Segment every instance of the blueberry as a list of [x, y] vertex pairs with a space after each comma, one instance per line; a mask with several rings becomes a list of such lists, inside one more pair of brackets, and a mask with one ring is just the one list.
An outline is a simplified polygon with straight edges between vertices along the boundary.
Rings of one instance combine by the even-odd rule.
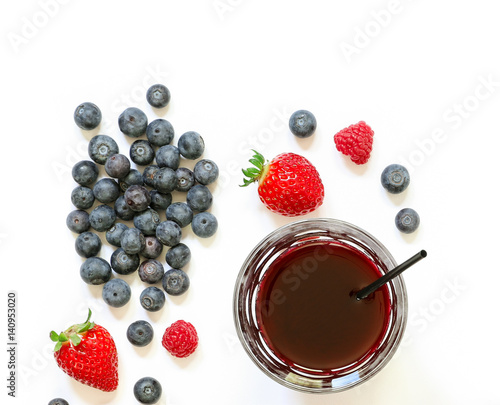
[[99, 169], [97, 165], [92, 161], [85, 160], [77, 163], [73, 166], [72, 171], [72, 176], [75, 181], [82, 186], [89, 186], [95, 182], [99, 174]]
[[166, 193], [166, 194], [158, 192], [157, 190], [151, 190], [150, 192], [151, 200], [150, 207], [157, 211], [161, 211], [166, 210], [168, 206], [172, 203], [172, 197], [171, 193]]
[[291, 132], [296, 136], [300, 138], [306, 138], [311, 136], [315, 132], [317, 125], [316, 119], [314, 115], [310, 112], [306, 110], [298, 110], [292, 114], [289, 120], [289, 127]]
[[164, 119], [156, 119], [149, 124], [146, 130], [146, 136], [148, 140], [151, 144], [159, 147], [170, 144], [174, 137], [174, 129], [171, 123]]
[[117, 247], [121, 247], [121, 237], [124, 231], [128, 229], [128, 226], [122, 223], [115, 223], [110, 229], [106, 231], [106, 235], [105, 236], [108, 243], [112, 245]]
[[179, 149], [175, 146], [171, 145], [166, 145], [159, 148], [156, 153], [156, 162], [159, 167], [167, 167], [175, 170], [179, 167], [180, 161], [180, 153]]
[[114, 154], [107, 159], [105, 163], [105, 170], [108, 175], [113, 178], [119, 179], [125, 177], [129, 172], [131, 167], [129, 159], [125, 156], [121, 154]]
[[131, 290], [129, 285], [124, 280], [116, 278], [109, 281], [104, 284], [102, 292], [102, 297], [105, 302], [112, 307], [118, 308], [122, 307], [128, 303], [130, 299], [131, 295]]
[[93, 229], [99, 232], [107, 231], [113, 226], [116, 220], [116, 214], [113, 208], [112, 208], [107, 205], [99, 205], [90, 212], [89, 218], [90, 224]]
[[91, 224], [90, 222], [90, 218], [89, 214], [85, 211], [81, 210], [74, 210], [69, 213], [66, 219], [66, 224], [69, 229], [73, 232], [81, 234], [82, 233], [89, 230]]
[[76, 239], [75, 242], [75, 249], [78, 255], [87, 258], [98, 255], [101, 249], [102, 243], [98, 235], [89, 231], [81, 233]]
[[194, 175], [197, 182], [203, 185], [207, 185], [213, 183], [218, 178], [219, 172], [218, 166], [212, 161], [208, 159], [203, 159], [198, 161], [194, 167]]
[[167, 220], [175, 221], [180, 227], [184, 227], [190, 224], [192, 220], [193, 216], [193, 212], [191, 208], [185, 203], [181, 202], [176, 202], [167, 207], [166, 212], [166, 216]]
[[121, 239], [121, 247], [128, 255], [132, 255], [137, 254], [145, 247], [145, 240], [144, 236], [139, 229], [135, 228], [129, 228], [123, 232]]
[[152, 106], [156, 108], [163, 108], [169, 103], [170, 99], [170, 93], [169, 89], [165, 86], [161, 84], [155, 84], [150, 87], [147, 91], [146, 96], [147, 102]]
[[178, 143], [178, 148], [182, 156], [183, 156], [187, 159], [196, 159], [200, 157], [203, 153], [205, 147], [203, 139], [198, 133], [193, 131], [190, 131], [185, 133], [179, 138]]
[[154, 187], [154, 176], [157, 171], [158, 171], [159, 167], [160, 166], [154, 165], [148, 165], [144, 170], [142, 175], [143, 179], [143, 184], [150, 187]]
[[159, 401], [162, 394], [162, 388], [160, 383], [155, 379], [151, 377], [143, 377], [135, 383], [133, 391], [135, 397], [140, 403], [145, 404], [153, 404]]
[[156, 287], [152, 286], [147, 288], [141, 293], [140, 298], [140, 302], [142, 307], [148, 311], [152, 312], [156, 312], [160, 310], [164, 306], [165, 302], [165, 295], [163, 291]]
[[74, 206], [79, 209], [84, 210], [90, 208], [94, 204], [95, 198], [92, 189], [82, 186], [78, 186], [72, 190], [71, 196], [71, 200]]
[[117, 144], [110, 136], [104, 135], [95, 135], [90, 141], [88, 147], [88, 152], [91, 159], [95, 162], [99, 164], [105, 164], [106, 160], [111, 156], [115, 154], [119, 153], [119, 148]]
[[193, 232], [199, 237], [203, 238], [207, 238], [212, 236], [216, 233], [218, 226], [218, 222], [215, 216], [208, 212], [202, 212], [195, 215], [191, 224]]
[[128, 187], [124, 194], [124, 198], [130, 209], [136, 212], [141, 212], [148, 208], [151, 201], [150, 195], [147, 189], [144, 186], [136, 185]]
[[144, 166], [148, 165], [152, 163], [155, 157], [155, 152], [152, 146], [149, 141], [143, 140], [137, 140], [131, 145], [130, 150], [130, 157], [133, 162], [138, 165]]
[[74, 121], [78, 127], [84, 130], [91, 130], [96, 128], [100, 123], [102, 119], [102, 115], [100, 109], [94, 104], [90, 102], [84, 102], [77, 107], [74, 112]]
[[110, 178], [102, 178], [96, 182], [93, 189], [93, 193], [96, 199], [102, 203], [110, 203], [115, 201], [120, 195], [120, 188], [117, 182]]
[[197, 212], [205, 211], [211, 207], [213, 199], [212, 195], [210, 191], [206, 186], [198, 184], [194, 186], [189, 190], [187, 194], [186, 201], [190, 208], [194, 211], [199, 211]]
[[132, 220], [136, 214], [133, 210], [130, 209], [130, 208], [126, 202], [124, 196], [120, 196], [115, 202], [114, 207], [117, 217], [123, 220]]
[[163, 244], [154, 236], [146, 236], [145, 239], [145, 248], [141, 251], [141, 255], [146, 258], [149, 259], [154, 259], [158, 258], [161, 254], [163, 249]]
[[408, 186], [410, 182], [410, 178], [409, 173], [405, 167], [401, 165], [397, 164], [391, 164], [384, 169], [381, 175], [381, 181], [382, 185], [389, 193], [396, 194], [403, 192]]
[[127, 136], [136, 138], [144, 135], [147, 127], [148, 122], [146, 114], [141, 110], [137, 108], [133, 107], [129, 107], [120, 114], [118, 121], [119, 127], [121, 131]]
[[134, 254], [130, 255], [125, 252], [122, 248], [117, 248], [113, 253], [110, 260], [111, 266], [114, 271], [119, 274], [123, 275], [127, 275], [132, 273], [137, 270], [140, 263], [140, 258], [138, 254]]
[[127, 175], [119, 180], [119, 185], [121, 190], [125, 192], [128, 188], [134, 185], [138, 185], [141, 186], [144, 184], [143, 180], [143, 176], [139, 171], [135, 169], [131, 169]]
[[410, 208], [404, 208], [398, 212], [395, 218], [395, 222], [397, 229], [403, 233], [408, 234], [414, 232], [418, 228], [420, 223], [420, 219], [418, 213], [414, 210]]
[[175, 173], [177, 178], [177, 182], [175, 190], [183, 192], [187, 191], [195, 184], [195, 180], [193, 172], [187, 168], [183, 167], [179, 168], [175, 171]]
[[82, 264], [80, 268], [80, 275], [84, 282], [91, 285], [98, 285], [103, 284], [107, 282], [111, 279], [112, 273], [111, 267], [109, 263], [105, 260], [99, 257], [89, 257]]
[[182, 234], [180, 226], [176, 223], [172, 221], [168, 220], [167, 221], [161, 222], [156, 229], [156, 235], [157, 239], [165, 245], [171, 247], [176, 245], [180, 242]]
[[65, 399], [59, 398], [54, 398], [47, 404], [50, 405], [69, 405], [67, 401]]
[[183, 271], [179, 269], [171, 269], [166, 271], [163, 277], [162, 285], [167, 294], [175, 296], [181, 295], [187, 291], [190, 285], [190, 281], [188, 275]]
[[179, 269], [183, 267], [190, 261], [191, 257], [191, 253], [189, 247], [183, 243], [179, 243], [179, 244], [170, 248], [166, 254], [166, 260], [167, 264], [173, 268]]
[[161, 222], [160, 218], [158, 214], [155, 210], [149, 208], [135, 215], [133, 221], [135, 227], [141, 231], [144, 235], [149, 236], [155, 236], [157, 227]]
[[141, 280], [142, 281], [150, 284], [154, 284], [162, 280], [164, 273], [164, 268], [161, 262], [154, 259], [149, 259], [144, 261], [143, 261], [139, 267], [138, 273]]
[[174, 170], [170, 168], [166, 167], [160, 167], [154, 176], [154, 188], [158, 191], [165, 194], [174, 191], [177, 184], [177, 178]]
[[149, 344], [152, 340], [154, 335], [154, 331], [150, 323], [144, 320], [136, 321], [129, 325], [126, 335], [129, 342], [135, 346], [143, 347]]

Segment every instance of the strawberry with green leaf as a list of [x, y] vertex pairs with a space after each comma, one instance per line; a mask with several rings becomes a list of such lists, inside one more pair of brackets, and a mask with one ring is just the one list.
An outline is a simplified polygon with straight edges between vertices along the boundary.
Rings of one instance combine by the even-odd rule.
[[105, 328], [90, 321], [91, 312], [90, 308], [87, 319], [84, 323], [74, 325], [59, 334], [53, 331], [49, 334], [52, 341], [56, 342], [54, 350], [54, 357], [59, 367], [68, 375], [78, 381], [86, 385], [108, 392], [113, 391], [117, 388], [118, 382], [118, 359], [116, 347], [113, 339], [109, 333]]
[[266, 162], [263, 155], [253, 150], [255, 154], [249, 161], [255, 166], [242, 170], [245, 177], [243, 187], [258, 181], [258, 193], [261, 200], [270, 211], [289, 217], [304, 215], [313, 211], [323, 203], [324, 195], [324, 187], [319, 174], [315, 167], [304, 157], [294, 153], [284, 153], [277, 156], [270, 162]]

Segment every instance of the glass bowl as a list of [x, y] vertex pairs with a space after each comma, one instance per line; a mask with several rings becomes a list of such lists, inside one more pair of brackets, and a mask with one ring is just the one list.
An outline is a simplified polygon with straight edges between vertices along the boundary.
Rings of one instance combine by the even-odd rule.
[[397, 265], [396, 261], [385, 247], [369, 233], [349, 223], [333, 219], [305, 219], [280, 227], [264, 238], [250, 253], [243, 264], [236, 280], [233, 303], [234, 319], [238, 336], [245, 350], [254, 363], [268, 376], [286, 387], [303, 392], [314, 393], [328, 393], [339, 392], [353, 387], [369, 379], [384, 367], [395, 353], [402, 338], [407, 320], [407, 297], [405, 285], [401, 275], [386, 283], [389, 299], [389, 312], [387, 326], [384, 333], [372, 351], [357, 362], [346, 369], [318, 373], [285, 361], [275, 353], [267, 342], [259, 323], [257, 312], [257, 299], [260, 286], [271, 264], [291, 249], [305, 243], [339, 243], [353, 248], [371, 261], [381, 275], [389, 271]]

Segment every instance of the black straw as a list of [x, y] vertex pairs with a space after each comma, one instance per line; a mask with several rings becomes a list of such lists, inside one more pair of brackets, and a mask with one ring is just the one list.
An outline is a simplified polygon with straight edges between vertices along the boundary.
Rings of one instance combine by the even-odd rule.
[[372, 283], [362, 289], [356, 293], [356, 299], [360, 300], [365, 298], [389, 281], [419, 261], [427, 256], [427, 252], [425, 250], [421, 250], [421, 251], [403, 263], [397, 266], [393, 269]]

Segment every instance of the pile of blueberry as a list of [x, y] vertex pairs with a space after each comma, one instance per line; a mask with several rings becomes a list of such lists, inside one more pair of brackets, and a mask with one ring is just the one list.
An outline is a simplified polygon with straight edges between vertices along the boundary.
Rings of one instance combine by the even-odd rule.
[[[189, 276], [181, 269], [190, 261], [191, 253], [189, 247], [181, 242], [182, 229], [190, 225], [194, 234], [204, 239], [214, 235], [218, 226], [217, 219], [209, 211], [213, 198], [208, 186], [216, 181], [219, 173], [217, 165], [209, 159], [201, 159], [196, 162], [193, 170], [180, 166], [182, 158], [192, 160], [201, 158], [205, 148], [204, 140], [197, 132], [189, 131], [180, 136], [176, 146], [172, 145], [174, 130], [170, 122], [160, 118], [148, 123], [147, 115], [138, 108], [129, 107], [118, 118], [119, 130], [128, 137], [137, 138], [130, 146], [129, 157], [119, 153], [119, 148], [114, 139], [106, 135], [96, 135], [89, 142], [88, 151], [90, 159], [78, 162], [72, 169], [72, 175], [78, 186], [71, 192], [71, 200], [76, 209], [67, 215], [67, 227], [78, 235], [75, 242], [76, 252], [87, 260], [80, 267], [81, 278], [87, 283], [93, 285], [104, 284], [102, 294], [104, 301], [112, 307], [122, 307], [130, 300], [131, 290], [127, 282], [119, 278], [112, 278], [112, 270], [119, 275], [131, 274], [136, 271], [143, 282], [151, 285], [142, 292], [140, 298], [141, 305], [148, 311], [159, 311], [165, 303], [165, 293], [153, 284], [160, 283], [167, 294], [180, 295], [186, 292], [190, 284]], [[93, 130], [100, 124], [102, 116], [98, 107], [91, 103], [83, 103], [76, 108], [74, 115], [75, 122], [82, 130]], [[166, 107], [170, 100], [170, 92], [164, 85], [156, 84], [147, 91], [147, 103], [156, 108]], [[108, 243], [116, 248], [108, 261], [98, 256], [102, 246], [101, 237], [95, 232], [103, 232]], [[172, 196], [174, 192], [185, 194], [185, 202], [173, 202]], [[166, 270], [159, 259], [165, 247], [169, 248], [164, 257], [170, 269]], [[99, 165], [103, 165], [107, 176], [99, 179]], [[160, 220], [160, 212], [165, 212], [166, 220]]]

